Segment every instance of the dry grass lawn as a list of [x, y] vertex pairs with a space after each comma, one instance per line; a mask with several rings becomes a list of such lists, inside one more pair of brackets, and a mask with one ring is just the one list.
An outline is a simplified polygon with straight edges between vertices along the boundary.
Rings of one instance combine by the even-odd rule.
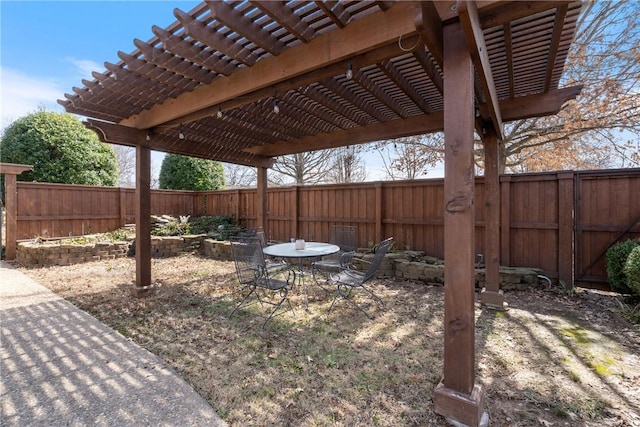
[[[137, 300], [130, 295], [136, 265], [132, 258], [41, 269], [22, 269], [25, 273], [163, 359], [175, 368], [215, 409], [232, 426], [444, 426], [448, 423], [433, 412], [432, 393], [441, 378], [443, 353], [443, 288], [422, 283], [379, 280], [373, 289], [385, 301], [382, 310], [365, 298], [361, 300], [375, 316], [372, 321], [342, 301], [329, 313], [331, 297], [309, 281], [309, 309], [305, 310], [302, 295], [297, 288], [290, 297], [295, 311], [278, 316], [261, 329], [263, 309], [257, 304], [229, 319], [229, 315], [238, 300], [233, 263], [216, 261], [191, 255], [153, 261], [153, 280], [158, 286], [154, 295]], [[640, 426], [640, 331], [615, 314], [615, 296], [583, 290], [573, 296], [544, 288], [505, 294], [511, 309], [502, 313], [476, 306], [477, 380], [486, 386], [486, 406], [493, 426]]]

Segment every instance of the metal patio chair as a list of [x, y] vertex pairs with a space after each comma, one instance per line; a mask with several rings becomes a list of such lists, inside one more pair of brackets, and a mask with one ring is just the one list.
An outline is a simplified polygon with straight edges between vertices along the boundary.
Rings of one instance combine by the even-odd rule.
[[357, 226], [332, 226], [330, 232], [329, 243], [340, 246], [340, 251], [335, 254], [327, 256], [319, 260], [312, 263], [312, 276], [315, 282], [318, 283], [317, 276], [318, 273], [331, 274], [342, 270], [351, 268], [353, 257], [355, 253], [357, 238]]
[[332, 310], [338, 298], [343, 298], [370, 318], [373, 318], [365, 309], [354, 301], [352, 294], [357, 290], [362, 290], [369, 295], [382, 307], [384, 302], [368, 288], [365, 284], [375, 278], [378, 271], [386, 254], [393, 243], [393, 237], [381, 241], [378, 245], [373, 258], [367, 270], [363, 272], [350, 269], [345, 269], [335, 274], [331, 274], [329, 279], [330, 283], [336, 285], [337, 292], [328, 311]]
[[[257, 238], [260, 242], [263, 248], [267, 246], [268, 244], [264, 230], [261, 228], [251, 228], [243, 230], [238, 236], [238, 239]], [[291, 267], [285, 260], [273, 258], [274, 257], [265, 256], [265, 261], [267, 270], [271, 273], [274, 274], [280, 271], [289, 270]]]
[[288, 299], [288, 292], [295, 282], [295, 273], [292, 269], [273, 271], [268, 270], [262, 249], [263, 247], [259, 239], [250, 237], [239, 237], [231, 240], [231, 249], [236, 269], [238, 281], [244, 295], [241, 301], [234, 309], [230, 315], [231, 318], [239, 309], [248, 307], [256, 303], [263, 305], [269, 305], [273, 307], [262, 326], [263, 330], [269, 320], [285, 312], [283, 305], [287, 304], [292, 312], [293, 308]]

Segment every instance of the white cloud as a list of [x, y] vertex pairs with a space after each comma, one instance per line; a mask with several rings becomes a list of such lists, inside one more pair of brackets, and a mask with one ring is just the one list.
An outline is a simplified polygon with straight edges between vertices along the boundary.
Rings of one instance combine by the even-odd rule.
[[37, 110], [42, 107], [48, 111], [64, 112], [64, 108], [57, 103], [57, 99], [64, 99], [64, 93], [71, 93], [74, 86], [81, 87], [81, 79], [94, 80], [90, 72], [104, 70], [104, 67], [94, 61], [69, 57], [65, 59], [76, 69], [67, 78], [41, 77], [30, 74], [24, 71], [0, 66], [0, 129], [4, 129], [15, 120]]
[[93, 80], [92, 73], [93, 71], [102, 72], [105, 68], [104, 66], [94, 61], [90, 60], [73, 58], [74, 57], [68, 57], [67, 60], [76, 68], [79, 73], [79, 80], [83, 79]]
[[65, 91], [60, 84], [53, 79], [44, 79], [28, 75], [16, 70], [4, 67], [0, 67], [0, 127], [5, 129], [11, 122], [40, 108], [44, 108], [50, 111], [63, 111], [63, 108], [57, 103], [57, 99], [62, 99]]

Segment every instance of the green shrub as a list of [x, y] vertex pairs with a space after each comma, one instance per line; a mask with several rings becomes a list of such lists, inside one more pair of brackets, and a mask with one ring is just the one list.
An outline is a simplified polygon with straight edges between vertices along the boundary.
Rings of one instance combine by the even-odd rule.
[[161, 168], [159, 176], [159, 185], [161, 189], [186, 190], [199, 191], [225, 189], [224, 169], [220, 162], [174, 154], [167, 154], [164, 159]]
[[191, 228], [189, 222], [181, 223], [177, 221], [170, 221], [159, 227], [151, 229], [151, 234], [157, 236], [176, 236], [187, 235], [192, 234]]
[[0, 140], [0, 162], [33, 165], [33, 170], [18, 175], [17, 180], [102, 186], [115, 186], [118, 182], [118, 166], [114, 148], [101, 142], [95, 132], [86, 128], [78, 118], [71, 114], [62, 114], [40, 110], [16, 120], [6, 128]]
[[623, 271], [627, 279], [627, 286], [631, 289], [632, 293], [636, 295], [640, 295], [640, 244], [632, 250], [627, 258], [626, 262], [624, 266]]
[[126, 230], [121, 228], [119, 229], [104, 233], [104, 237], [110, 241], [114, 242], [125, 241], [129, 239], [130, 235], [130, 233]]
[[628, 241], [619, 242], [611, 246], [606, 253], [606, 259], [607, 273], [610, 286], [614, 291], [625, 294], [629, 294], [633, 292], [627, 284], [627, 277], [624, 270], [627, 259], [633, 249], [640, 245], [640, 241], [636, 240], [626, 240]]
[[193, 234], [205, 234], [210, 235], [219, 232], [219, 226], [224, 226], [225, 229], [235, 229], [239, 227], [233, 216], [227, 215], [221, 215], [217, 216], [212, 216], [190, 217], [188, 223], [189, 223]]

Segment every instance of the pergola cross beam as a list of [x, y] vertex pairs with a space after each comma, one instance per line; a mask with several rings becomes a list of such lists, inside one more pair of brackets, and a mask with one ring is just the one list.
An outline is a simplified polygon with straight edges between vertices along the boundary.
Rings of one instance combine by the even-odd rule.
[[479, 77], [484, 99], [489, 116], [489, 120], [493, 128], [493, 132], [499, 139], [503, 139], [504, 135], [503, 128], [503, 123], [500, 110], [486, 45], [481, 27], [477, 6], [475, 2], [465, 2], [459, 1], [457, 7], [461, 23], [474, 67]]

